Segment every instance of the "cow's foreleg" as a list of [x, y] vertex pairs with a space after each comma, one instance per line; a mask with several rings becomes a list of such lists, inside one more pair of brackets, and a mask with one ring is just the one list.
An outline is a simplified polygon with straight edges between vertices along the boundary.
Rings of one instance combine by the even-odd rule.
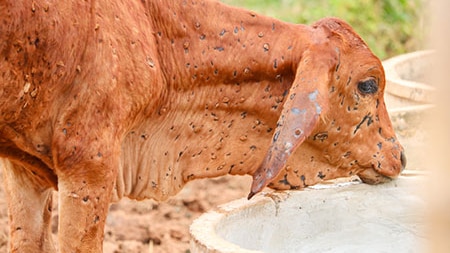
[[98, 253], [102, 252], [102, 247], [104, 227], [113, 188], [115, 175], [114, 169], [111, 163], [86, 162], [71, 166], [66, 172], [58, 177], [59, 199], [59, 209], [60, 213], [59, 220], [59, 235], [60, 252], [83, 252]]
[[21, 166], [13, 163], [6, 159], [2, 159], [4, 185], [8, 203], [10, 230], [9, 252], [14, 253], [14, 252], [27, 253], [43, 252], [50, 253], [55, 252], [55, 248], [53, 244], [51, 230], [52, 200], [53, 189], [49, 185], [45, 185], [28, 170]]

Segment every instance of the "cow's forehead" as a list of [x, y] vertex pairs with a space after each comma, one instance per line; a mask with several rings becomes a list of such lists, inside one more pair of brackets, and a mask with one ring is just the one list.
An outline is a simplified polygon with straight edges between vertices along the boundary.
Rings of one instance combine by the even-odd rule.
[[374, 56], [369, 50], [355, 50], [349, 54], [345, 53], [341, 56], [341, 62], [340, 71], [336, 71], [335, 75], [343, 77], [351, 78], [350, 83], [356, 83], [362, 81], [369, 78], [374, 78], [380, 86], [384, 86], [385, 80], [385, 72], [380, 60]]
[[333, 44], [336, 48], [340, 57], [352, 59], [350, 61], [346, 61], [343, 59], [347, 64], [353, 68], [360, 68], [360, 73], [365, 74], [364, 68], [373, 75], [384, 75], [384, 71], [381, 62], [378, 57], [375, 56], [366, 43], [351, 27], [349, 24], [342, 20], [334, 18], [325, 18], [315, 23], [312, 27], [323, 27], [329, 30], [329, 32], [326, 36], [335, 42]]
[[336, 18], [325, 18], [320, 20], [313, 24], [314, 28], [322, 27], [329, 30], [335, 37], [337, 36], [340, 40], [346, 44], [351, 48], [356, 49], [370, 49], [366, 43], [353, 29], [348, 23], [340, 19]]

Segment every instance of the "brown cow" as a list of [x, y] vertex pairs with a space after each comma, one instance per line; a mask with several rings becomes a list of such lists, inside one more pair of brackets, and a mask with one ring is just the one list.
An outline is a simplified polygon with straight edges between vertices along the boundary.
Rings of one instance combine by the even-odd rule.
[[396, 138], [386, 111], [383, 96], [385, 81], [382, 65], [359, 36], [343, 21], [332, 18], [324, 19], [311, 26], [289, 24], [210, 0], [74, 1], [1, 0], [0, 6], [0, 154], [4, 159], [4, 181], [9, 203], [11, 252], [55, 252], [50, 230], [52, 190], [59, 190], [59, 252], [101, 252], [104, 224], [110, 202], [125, 196], [135, 199], [153, 198], [159, 201], [177, 193], [188, 180], [231, 174], [251, 174], [255, 178], [249, 198], [268, 185], [276, 189], [299, 189], [327, 179], [357, 174], [366, 182], [377, 183], [396, 177], [404, 166], [403, 150]]

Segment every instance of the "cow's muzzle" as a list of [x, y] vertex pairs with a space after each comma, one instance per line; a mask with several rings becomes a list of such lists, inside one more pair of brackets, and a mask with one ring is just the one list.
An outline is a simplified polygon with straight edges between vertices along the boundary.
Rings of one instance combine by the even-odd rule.
[[376, 170], [374, 166], [372, 168], [368, 168], [358, 173], [358, 175], [363, 182], [369, 184], [378, 184], [388, 182], [395, 178], [405, 169], [407, 161], [406, 156], [403, 151], [400, 154], [400, 166], [399, 170], [397, 169], [393, 169], [399, 171], [399, 173], [394, 176], [390, 175], [383, 175], [381, 171], [377, 169]]

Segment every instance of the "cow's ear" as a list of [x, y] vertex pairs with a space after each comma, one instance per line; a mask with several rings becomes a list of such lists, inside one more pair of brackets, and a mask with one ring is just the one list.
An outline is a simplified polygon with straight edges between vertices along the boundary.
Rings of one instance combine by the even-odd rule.
[[336, 68], [335, 57], [329, 57], [319, 54], [313, 54], [312, 51], [306, 51], [303, 55], [302, 59], [297, 69], [294, 81], [285, 100], [282, 112], [277, 124], [270, 147], [262, 163], [253, 175], [253, 181], [250, 193], [248, 197], [250, 199], [254, 195], [259, 192], [274, 179], [285, 165], [289, 157], [294, 151], [311, 133], [317, 124], [321, 115], [325, 113], [328, 109], [328, 87], [333, 74]]

